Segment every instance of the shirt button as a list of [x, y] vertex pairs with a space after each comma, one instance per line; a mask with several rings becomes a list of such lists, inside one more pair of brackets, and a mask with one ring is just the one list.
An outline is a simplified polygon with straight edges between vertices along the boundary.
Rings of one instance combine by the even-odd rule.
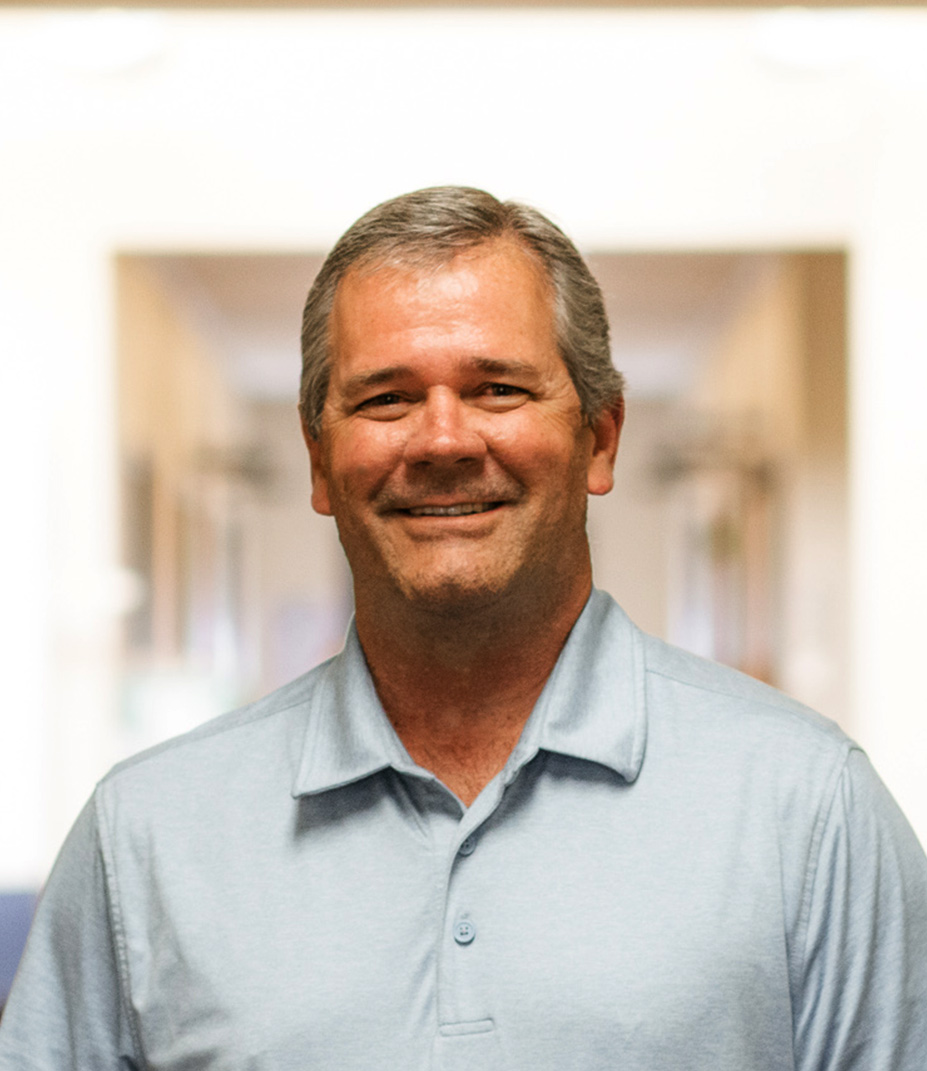
[[453, 933], [455, 941], [461, 945], [466, 945], [472, 942], [475, 938], [476, 932], [475, 926], [468, 920], [460, 920], [455, 923]]
[[469, 856], [475, 850], [476, 844], [476, 836], [472, 834], [467, 836], [459, 846], [458, 853], [463, 856]]

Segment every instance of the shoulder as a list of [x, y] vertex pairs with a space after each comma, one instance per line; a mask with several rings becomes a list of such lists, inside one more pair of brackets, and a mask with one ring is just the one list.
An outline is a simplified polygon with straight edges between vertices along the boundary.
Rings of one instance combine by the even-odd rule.
[[311, 714], [327, 684], [332, 659], [257, 701], [210, 720], [199, 727], [140, 752], [116, 764], [97, 786], [96, 798], [106, 809], [156, 814], [178, 808], [209, 805], [211, 801], [237, 791], [247, 798], [258, 782], [263, 782], [271, 774], [288, 786], [299, 760]]
[[773, 840], [814, 837], [830, 808], [850, 755], [859, 751], [858, 745], [834, 722], [770, 686], [733, 669], [710, 662], [643, 633], [637, 633], [639, 699], [645, 712], [646, 740], [641, 777], [661, 786], [677, 801], [701, 806], [719, 815], [751, 815], [767, 822], [767, 832]]
[[856, 745], [835, 722], [773, 687], [734, 669], [706, 660], [641, 632], [645, 682], [648, 698], [648, 716], [658, 718], [669, 711], [678, 717], [696, 720], [705, 731], [714, 727], [735, 737], [744, 735], [782, 739], [802, 740], [835, 756], [845, 757]]

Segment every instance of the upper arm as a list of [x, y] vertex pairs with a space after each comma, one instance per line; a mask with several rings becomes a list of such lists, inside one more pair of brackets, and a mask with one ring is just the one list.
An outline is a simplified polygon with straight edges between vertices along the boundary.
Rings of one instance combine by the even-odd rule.
[[809, 891], [801, 986], [796, 1007], [796, 1068], [800, 1071], [922, 1071], [927, 1064], [927, 860], [911, 828], [861, 751], [851, 750], [823, 826]]
[[26, 947], [0, 1026], [0, 1071], [76, 1071], [137, 1068], [131, 1026], [123, 995], [104, 859], [93, 801], [80, 814], [60, 853], [40, 901]]

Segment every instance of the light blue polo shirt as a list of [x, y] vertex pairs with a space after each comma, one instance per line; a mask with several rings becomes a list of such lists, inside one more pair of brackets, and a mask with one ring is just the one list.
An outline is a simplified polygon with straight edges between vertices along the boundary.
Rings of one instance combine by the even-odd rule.
[[270, 697], [119, 765], [101, 783], [65, 844], [43, 899], [0, 1032], [2, 1071], [310, 1071], [601, 1071], [923, 1071], [927, 1066], [927, 862], [909, 827], [861, 752], [832, 724], [761, 684], [676, 650], [639, 632], [607, 595], [592, 594], [509, 761], [469, 809], [407, 755], [379, 705], [353, 628], [343, 653]]

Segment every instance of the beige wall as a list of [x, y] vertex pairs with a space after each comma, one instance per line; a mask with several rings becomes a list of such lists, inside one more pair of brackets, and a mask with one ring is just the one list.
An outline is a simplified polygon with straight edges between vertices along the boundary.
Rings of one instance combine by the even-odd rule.
[[268, 451], [268, 459], [273, 473], [270, 486], [259, 504], [260, 522], [261, 615], [264, 625], [260, 642], [262, 667], [260, 692], [264, 692], [283, 684], [340, 649], [352, 605], [350, 577], [332, 519], [316, 514], [310, 506], [309, 458], [303, 445], [295, 403], [281, 404], [268, 402], [254, 406], [256, 426]]
[[595, 585], [612, 594], [640, 627], [654, 635], [666, 636], [668, 621], [668, 566], [670, 555], [670, 535], [667, 522], [667, 502], [665, 492], [655, 482], [654, 473], [666, 429], [673, 421], [676, 408], [673, 403], [639, 399], [629, 389], [626, 416], [615, 473], [615, 487], [609, 495], [589, 500], [589, 524]]
[[[840, 253], [760, 255], [729, 297], [728, 322], [703, 355], [700, 375], [684, 395], [671, 401], [645, 401], [629, 391], [627, 429], [619, 456], [615, 491], [608, 498], [590, 503], [590, 519], [597, 583], [613, 593], [644, 629], [699, 650], [699, 636], [679, 621], [692, 562], [680, 560], [692, 530], [710, 518], [727, 483], [760, 474], [761, 511], [743, 514], [742, 584], [747, 620], [734, 626], [747, 634], [741, 664], [853, 730], [848, 657], [849, 594], [845, 315], [845, 259]], [[717, 657], [725, 654], [708, 643], [700, 653]], [[751, 535], [749, 523], [766, 527]]]
[[130, 603], [118, 627], [118, 715], [113, 733], [122, 751], [139, 748], [192, 726], [235, 700], [255, 684], [260, 669], [252, 657], [252, 635], [258, 628], [253, 496], [247, 469], [252, 434], [250, 412], [223, 374], [223, 359], [176, 289], [176, 283], [150, 259], [122, 256], [116, 266], [116, 369], [119, 559]]

